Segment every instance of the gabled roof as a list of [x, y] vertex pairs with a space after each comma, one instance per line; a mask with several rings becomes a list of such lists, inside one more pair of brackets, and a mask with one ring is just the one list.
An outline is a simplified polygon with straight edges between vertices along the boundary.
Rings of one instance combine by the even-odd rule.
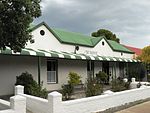
[[136, 55], [141, 55], [142, 53], [142, 49], [138, 48], [125, 45], [124, 46], [134, 52], [135, 52]]
[[134, 51], [130, 50], [122, 45], [116, 42], [117, 41], [107, 40], [110, 45], [114, 51], [126, 52], [130, 53], [134, 53]]
[[79, 33], [72, 32], [66, 31], [61, 29], [51, 28], [44, 22], [43, 22], [39, 24], [33, 27], [33, 25], [30, 29], [29, 27], [29, 30], [32, 31], [36, 29], [42, 25], [44, 25], [58, 40], [62, 43], [74, 45], [78, 45], [82, 46], [93, 47], [97, 45], [102, 39], [105, 39], [106, 43], [107, 42], [114, 52], [115, 51], [129, 53], [134, 53], [134, 52], [128, 49], [122, 45], [114, 41], [108, 40], [106, 40], [106, 38], [104, 36], [98, 37], [87, 36]]
[[60, 29], [52, 28], [51, 29], [56, 37], [60, 39], [59, 40], [63, 43], [66, 43], [71, 44], [85, 46], [93, 47], [104, 37], [99, 37], [97, 38], [84, 35], [77, 33], [65, 31]]

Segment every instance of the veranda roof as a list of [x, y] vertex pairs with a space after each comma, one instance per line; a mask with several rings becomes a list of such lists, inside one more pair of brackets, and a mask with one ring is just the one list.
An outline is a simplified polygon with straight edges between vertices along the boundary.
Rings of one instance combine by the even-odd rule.
[[131, 59], [123, 58], [115, 57], [105, 56], [93, 55], [77, 54], [65, 52], [61, 52], [49, 50], [50, 51], [38, 49], [35, 50], [35, 49], [28, 48], [22, 49], [21, 53], [17, 52], [18, 53], [14, 53], [10, 48], [6, 48], [6, 50], [0, 50], [0, 54], [3, 55], [15, 55], [30, 56], [38, 56], [43, 57], [58, 58], [69, 59], [88, 60], [104, 61], [124, 62], [140, 62], [140, 60]]

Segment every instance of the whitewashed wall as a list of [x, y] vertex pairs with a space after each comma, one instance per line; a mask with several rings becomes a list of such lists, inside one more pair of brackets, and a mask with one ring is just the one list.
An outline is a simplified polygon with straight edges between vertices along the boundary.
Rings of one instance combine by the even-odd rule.
[[[22, 75], [21, 74], [22, 72], [26, 72], [26, 71], [30, 73], [37, 82], [38, 80], [38, 61], [37, 57], [19, 56], [13, 56], [5, 55], [1, 55], [0, 58], [0, 63], [1, 61], [0, 68], [1, 75], [0, 84], [0, 96], [5, 95], [9, 95], [13, 94], [14, 87], [16, 80], [16, 76]], [[74, 72], [78, 73], [81, 77], [82, 82], [85, 83], [85, 82], [87, 78], [87, 61], [83, 60], [69, 60], [59, 59], [58, 62], [58, 83], [54, 84], [47, 83], [47, 58], [41, 58], [41, 71], [40, 69], [41, 75], [41, 81], [43, 81], [43, 87], [50, 91], [53, 90], [60, 90], [62, 85], [67, 83], [68, 79], [67, 77], [68, 77], [69, 72]], [[102, 71], [102, 62], [100, 62], [94, 61], [95, 65], [94, 74], [98, 73], [101, 69]], [[118, 71], [116, 72], [120, 73]], [[119, 70], [118, 68], [116, 69]]]
[[148, 88], [142, 88], [130, 90], [119, 92], [114, 93], [109, 95], [104, 95], [92, 97], [86, 98], [75, 100], [68, 101], [60, 103], [60, 105], [62, 105], [65, 111], [65, 112], [70, 113], [88, 113], [101, 111], [105, 110], [109, 108], [115, 107], [126, 104], [127, 103], [133, 102], [136, 101], [143, 99], [149, 98], [150, 96], [150, 87]]
[[62, 101], [62, 96], [61, 94], [57, 92], [53, 92], [49, 94], [48, 95], [48, 100], [43, 99], [36, 97], [31, 96], [19, 93], [18, 94], [27, 98], [27, 109], [35, 113], [74, 113], [89, 113], [101, 111], [114, 107], [120, 106], [123, 105], [140, 100], [150, 98], [150, 87], [149, 86], [145, 87], [136, 89], [128, 90], [120, 92], [116, 92], [116, 93], [102, 95], [79, 99], [67, 101]]
[[58, 62], [58, 83], [54, 84], [47, 83], [47, 69], [46, 64], [44, 69], [45, 71], [46, 72], [42, 71], [44, 73], [42, 74], [41, 75], [41, 79], [44, 83], [44, 87], [48, 88], [46, 89], [49, 90], [57, 90], [61, 89], [61, 87], [62, 85], [67, 83], [68, 79], [68, 76], [69, 72], [73, 72], [78, 73], [81, 77], [82, 82], [84, 83], [86, 81], [87, 75], [87, 66], [86, 61], [76, 60], [67, 60], [59, 59]]
[[33, 112], [31, 113], [48, 113], [48, 112], [51, 108], [49, 104], [47, 99], [45, 99], [33, 96], [24, 94], [19, 94], [22, 96], [26, 98], [27, 107], [26, 105], [27, 109], [28, 110]]
[[0, 100], [0, 104], [3, 105], [7, 106], [7, 109], [0, 110], [0, 113], [26, 113], [26, 98], [22, 96], [18, 95], [14, 96], [10, 98], [10, 102], [2, 100]]
[[0, 55], [0, 78], [1, 76], [0, 81], [0, 95], [6, 95], [13, 94], [14, 90], [14, 86], [16, 81], [16, 76], [22, 75], [21, 74], [21, 73], [27, 71], [32, 74], [35, 80], [37, 80], [37, 72], [38, 74], [37, 65], [37, 58], [35, 57], [30, 57], [20, 56], [22, 57], [18, 56]]
[[[27, 47], [32, 48], [38, 49], [53, 50], [59, 51], [74, 52], [74, 48], [75, 48], [73, 45], [63, 44], [58, 41], [56, 37], [54, 37], [52, 33], [43, 25], [42, 26], [34, 30], [31, 34], [33, 35], [33, 39], [35, 40], [35, 43], [32, 44], [28, 43]], [[82, 46], [80, 46], [80, 48], [78, 52], [79, 53], [85, 53], [85, 51], [93, 51], [98, 53], [98, 55], [107, 56], [121, 57], [126, 58], [132, 58], [133, 56], [133, 54], [123, 53], [123, 56], [121, 56], [121, 52], [117, 52], [113, 51], [110, 47], [103, 38], [94, 48]], [[40, 35], [40, 30], [44, 30], [45, 31], [45, 35], [43, 36]], [[102, 40], [105, 44], [103, 47], [102, 42]]]
[[[16, 82], [16, 76], [22, 75], [21, 74], [22, 72], [26, 72], [26, 71], [30, 73], [37, 82], [38, 80], [38, 61], [37, 57], [19, 56], [13, 56], [5, 55], [1, 55], [0, 58], [0, 63], [1, 61], [0, 68], [1, 75], [0, 84], [0, 96], [5, 95], [9, 95], [13, 94], [14, 86]], [[58, 83], [54, 84], [48, 84], [47, 81], [47, 58], [41, 58], [41, 81], [43, 81], [43, 87], [47, 89], [48, 90], [60, 90], [62, 85], [67, 83], [68, 79], [67, 77], [68, 77], [69, 72], [74, 72], [78, 73], [81, 77], [82, 82], [85, 83], [85, 82], [87, 78], [87, 61], [83, 60], [69, 60], [59, 59], [58, 62]], [[101, 70], [102, 68], [102, 63], [100, 62], [95, 62], [95, 74]]]

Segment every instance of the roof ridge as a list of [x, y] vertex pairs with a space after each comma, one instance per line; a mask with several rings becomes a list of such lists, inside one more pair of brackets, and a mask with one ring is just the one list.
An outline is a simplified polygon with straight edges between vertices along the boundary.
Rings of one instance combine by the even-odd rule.
[[93, 38], [97, 38], [98, 37], [89, 36], [85, 34], [82, 34], [78, 32], [73, 31], [69, 31], [65, 29], [59, 28], [55, 28], [53, 27], [50, 29], [54, 30], [52, 29], [60, 30], [64, 32], [72, 33], [77, 34], [79, 35], [88, 37], [89, 39]]

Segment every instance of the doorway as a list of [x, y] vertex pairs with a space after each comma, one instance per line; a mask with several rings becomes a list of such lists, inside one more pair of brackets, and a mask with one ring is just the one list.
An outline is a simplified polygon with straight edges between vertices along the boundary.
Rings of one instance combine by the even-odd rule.
[[109, 62], [103, 62], [102, 65], [102, 71], [106, 73], [108, 76], [107, 83], [109, 83]]

